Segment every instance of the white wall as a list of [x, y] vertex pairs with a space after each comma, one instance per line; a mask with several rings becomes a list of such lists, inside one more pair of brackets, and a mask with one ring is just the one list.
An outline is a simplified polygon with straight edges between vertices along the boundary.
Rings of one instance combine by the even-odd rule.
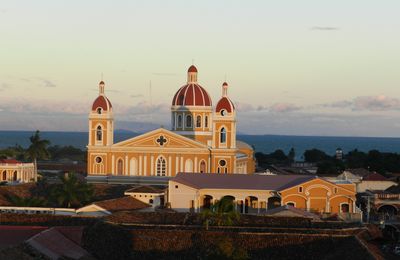
[[189, 212], [190, 210], [190, 201], [193, 200], [195, 201], [195, 208], [197, 204], [196, 197], [197, 190], [195, 189], [180, 183], [175, 182], [171, 180], [169, 182], [168, 194], [169, 196], [168, 200], [171, 204], [171, 208], [179, 212]]
[[391, 181], [365, 181], [365, 180], [357, 184], [356, 188], [357, 190], [357, 192], [364, 192], [367, 190], [385, 190], [390, 187], [394, 185], [398, 185], [395, 182]]

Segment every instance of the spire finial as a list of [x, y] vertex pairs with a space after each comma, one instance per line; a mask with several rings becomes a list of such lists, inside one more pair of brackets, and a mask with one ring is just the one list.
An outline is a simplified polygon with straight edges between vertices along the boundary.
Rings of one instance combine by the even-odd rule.
[[229, 84], [225, 81], [222, 86], [222, 95], [223, 97], [227, 97], [228, 85]]
[[189, 84], [193, 83], [197, 83], [197, 72], [198, 72], [196, 67], [193, 65], [191, 65], [188, 70], [188, 76], [187, 83]]

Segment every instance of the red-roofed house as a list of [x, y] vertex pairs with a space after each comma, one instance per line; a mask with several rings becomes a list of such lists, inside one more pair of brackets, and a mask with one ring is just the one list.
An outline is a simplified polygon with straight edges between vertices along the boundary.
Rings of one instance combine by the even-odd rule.
[[396, 182], [389, 180], [385, 177], [378, 173], [374, 172], [366, 176], [361, 179], [361, 180], [362, 181], [357, 184], [357, 192], [362, 193], [362, 192], [366, 192], [368, 190], [372, 190], [381, 191], [385, 190], [390, 187], [397, 184]]
[[37, 180], [37, 176], [35, 172], [33, 163], [24, 163], [14, 159], [0, 159], [0, 182], [21, 183], [33, 182]]
[[266, 209], [270, 210], [285, 204], [308, 211], [323, 213], [360, 213], [355, 204], [356, 196], [355, 184], [344, 181], [340, 183], [334, 183], [315, 176], [299, 175], [255, 175], [233, 174], [213, 174], [179, 173], [177, 176], [169, 181], [168, 200], [172, 209], [183, 212], [192, 211], [200, 212], [204, 208], [209, 208], [215, 201], [225, 197], [231, 198], [235, 205], [237, 210], [242, 213], [265, 213]]

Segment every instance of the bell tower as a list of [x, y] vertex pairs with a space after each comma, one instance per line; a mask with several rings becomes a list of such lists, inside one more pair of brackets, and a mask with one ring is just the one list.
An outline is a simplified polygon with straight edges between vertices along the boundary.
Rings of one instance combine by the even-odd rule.
[[88, 146], [109, 146], [113, 144], [113, 136], [114, 120], [113, 116], [112, 105], [108, 98], [106, 97], [104, 92], [105, 88], [105, 84], [103, 80], [99, 84], [99, 95], [93, 103], [92, 108], [89, 114], [89, 139]]

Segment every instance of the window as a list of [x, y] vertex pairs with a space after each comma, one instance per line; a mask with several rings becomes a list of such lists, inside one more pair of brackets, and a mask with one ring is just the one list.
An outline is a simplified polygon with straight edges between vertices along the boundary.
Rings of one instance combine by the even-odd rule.
[[101, 141], [102, 139], [102, 127], [100, 125], [97, 127], [96, 134], [96, 139], [97, 141]]
[[208, 126], [208, 116], [205, 116], [205, 120], [204, 127], [207, 128]]
[[226, 166], [226, 161], [224, 160], [220, 160], [219, 163], [219, 165], [223, 167]]
[[101, 163], [102, 162], [102, 158], [100, 157], [96, 157], [95, 160], [96, 163]]
[[224, 144], [225, 142], [226, 144], [226, 131], [224, 127], [222, 129], [221, 127], [220, 136], [220, 143]]
[[5, 170], [4, 170], [2, 174], [2, 180], [5, 181], [7, 180], [7, 174]]
[[150, 199], [149, 202], [149, 204], [153, 204], [153, 199]]
[[13, 181], [17, 181], [17, 171], [14, 171], [13, 176]]
[[192, 126], [192, 116], [191, 115], [187, 115], [186, 118], [186, 127], [191, 128]]
[[196, 119], [196, 127], [200, 128], [201, 126], [201, 116], [197, 116]]
[[102, 108], [98, 107], [100, 108], [97, 108], [96, 112], [97, 110], [97, 114], [102, 114]]
[[303, 192], [303, 187], [301, 186], [299, 187], [298, 188], [298, 192], [301, 193]]
[[344, 203], [340, 205], [340, 211], [343, 213], [348, 213], [349, 211], [349, 204], [348, 203]]
[[223, 108], [220, 112], [221, 116], [225, 116], [226, 114], [226, 110], [224, 109]]
[[176, 190], [178, 187], [178, 185], [175, 185]]
[[177, 120], [177, 126], [178, 128], [182, 128], [182, 115], [178, 115]]
[[156, 175], [159, 176], [165, 176], [166, 174], [166, 161], [163, 157], [159, 157], [157, 161], [156, 170]]
[[123, 160], [121, 159], [119, 159], [117, 163], [117, 174], [119, 175], [123, 175]]
[[201, 161], [200, 166], [200, 173], [205, 173], [206, 171], [206, 165], [205, 161]]

